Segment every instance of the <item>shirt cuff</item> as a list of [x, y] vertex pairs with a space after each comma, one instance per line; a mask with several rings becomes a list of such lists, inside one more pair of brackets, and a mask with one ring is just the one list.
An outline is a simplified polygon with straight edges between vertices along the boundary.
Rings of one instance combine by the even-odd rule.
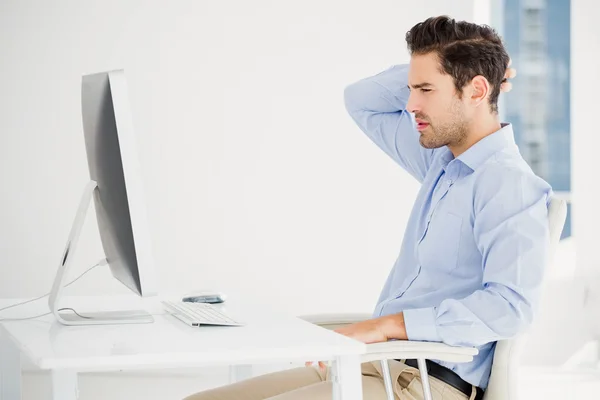
[[404, 321], [408, 340], [412, 340], [436, 342], [442, 342], [442, 340], [438, 334], [435, 321], [436, 317], [436, 312], [435, 308], [423, 308], [419, 309], [411, 309], [403, 311]]

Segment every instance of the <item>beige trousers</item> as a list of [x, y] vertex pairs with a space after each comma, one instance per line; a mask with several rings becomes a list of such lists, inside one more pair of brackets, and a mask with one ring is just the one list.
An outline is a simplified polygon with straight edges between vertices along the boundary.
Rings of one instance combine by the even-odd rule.
[[[329, 378], [330, 369], [323, 373], [316, 367], [303, 367], [269, 374], [257, 377], [226, 386], [206, 391], [189, 396], [184, 400], [332, 400], [332, 384]], [[396, 400], [423, 400], [423, 395], [419, 370], [398, 361], [390, 360], [389, 363]], [[362, 376], [363, 396], [364, 400], [387, 400], [381, 369], [379, 362], [362, 363]], [[475, 398], [476, 393], [475, 388], [469, 398], [453, 387], [435, 378], [430, 377], [430, 386], [434, 400], [471, 400]]]

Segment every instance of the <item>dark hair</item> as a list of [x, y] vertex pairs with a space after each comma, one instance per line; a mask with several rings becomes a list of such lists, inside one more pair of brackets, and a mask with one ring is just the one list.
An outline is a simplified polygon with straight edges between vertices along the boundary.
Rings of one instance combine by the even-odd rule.
[[440, 62], [440, 71], [453, 77], [456, 89], [460, 95], [464, 86], [477, 75], [485, 77], [491, 85], [491, 93], [489, 99], [490, 108], [492, 112], [497, 112], [497, 103], [500, 91], [500, 86], [503, 81], [506, 70], [508, 66], [509, 57], [500, 37], [495, 30], [486, 25], [480, 25], [463, 21], [457, 21], [447, 16], [439, 16], [430, 18], [417, 24], [406, 33], [406, 40], [408, 48], [410, 54], [422, 55], [436, 52]]

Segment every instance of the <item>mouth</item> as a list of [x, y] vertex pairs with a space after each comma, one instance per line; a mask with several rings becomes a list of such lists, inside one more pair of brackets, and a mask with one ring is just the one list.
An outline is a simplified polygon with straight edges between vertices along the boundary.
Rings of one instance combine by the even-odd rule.
[[417, 119], [416, 121], [417, 125], [417, 130], [422, 131], [426, 129], [430, 124], [422, 120]]

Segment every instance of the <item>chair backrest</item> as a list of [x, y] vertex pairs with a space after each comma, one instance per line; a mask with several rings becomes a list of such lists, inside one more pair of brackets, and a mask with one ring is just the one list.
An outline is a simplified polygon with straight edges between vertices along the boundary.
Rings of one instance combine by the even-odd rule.
[[[527, 338], [527, 331], [511, 339], [498, 341], [496, 345], [489, 384], [485, 393], [484, 400], [517, 400], [518, 392], [518, 369], [523, 347]], [[548, 209], [548, 216], [550, 240], [549, 246], [548, 263], [552, 262], [562, 233], [566, 217], [567, 209], [566, 201], [559, 199], [555, 197], [551, 197]]]

